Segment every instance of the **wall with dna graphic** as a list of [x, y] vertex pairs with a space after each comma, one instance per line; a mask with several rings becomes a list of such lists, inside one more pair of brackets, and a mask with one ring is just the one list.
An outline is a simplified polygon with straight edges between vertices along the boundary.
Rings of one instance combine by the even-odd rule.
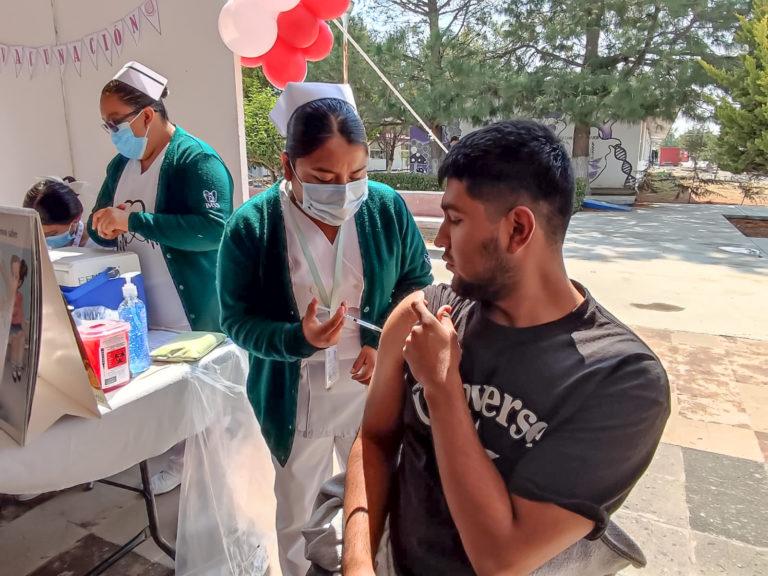
[[[651, 156], [651, 136], [647, 125], [644, 121], [632, 124], [620, 122], [608, 121], [598, 126], [593, 126], [590, 138], [590, 154], [589, 173], [591, 189], [633, 189], [637, 182], [638, 174], [646, 169]], [[411, 128], [410, 157], [411, 171], [429, 173], [431, 158], [431, 149], [428, 136], [419, 128]], [[574, 127], [561, 115], [553, 115], [539, 120], [551, 128], [553, 132], [560, 137], [569, 153], [572, 151]], [[453, 135], [463, 136], [479, 128], [462, 121], [459, 126], [452, 126], [446, 131]]]
[[[609, 189], [634, 188], [637, 182], [638, 174], [646, 168], [651, 152], [650, 132], [644, 122], [631, 124], [610, 121], [598, 126], [594, 126], [591, 132], [589, 174], [591, 187], [595, 189]], [[568, 151], [572, 150], [574, 126], [561, 116], [552, 116], [543, 120], [563, 141]]]

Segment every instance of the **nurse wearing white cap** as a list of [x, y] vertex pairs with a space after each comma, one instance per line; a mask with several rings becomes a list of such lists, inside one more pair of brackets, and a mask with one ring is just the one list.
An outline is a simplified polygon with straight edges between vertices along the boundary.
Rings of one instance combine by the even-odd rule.
[[233, 181], [227, 167], [214, 149], [170, 121], [164, 100], [168, 93], [166, 78], [139, 63], [129, 62], [102, 90], [100, 105], [104, 126], [119, 154], [110, 163], [88, 227], [89, 233], [97, 244], [131, 250], [139, 255], [148, 299], [150, 327], [177, 330], [219, 330], [219, 316], [214, 287], [217, 253], [225, 222], [232, 210]]
[[[93, 213], [88, 222], [88, 233], [97, 244], [135, 252], [139, 258], [147, 296], [149, 327], [181, 331], [191, 330], [220, 331], [220, 323], [215, 278], [218, 249], [226, 221], [232, 210], [233, 180], [225, 164], [213, 148], [170, 121], [163, 99], [168, 95], [167, 78], [139, 63], [129, 62], [102, 90], [100, 104], [103, 125], [118, 153], [109, 164]], [[179, 484], [181, 477], [181, 456], [178, 448], [164, 463], [160, 472], [152, 477], [152, 487], [158, 494], [167, 491]]]
[[431, 264], [422, 237], [402, 198], [392, 188], [367, 180], [368, 146], [365, 132], [349, 85], [306, 83], [288, 85], [270, 116], [287, 141], [282, 160], [285, 179], [247, 202], [230, 218], [221, 246], [218, 277], [223, 329], [235, 342], [250, 353], [249, 396], [272, 454], [276, 473], [277, 527], [281, 569], [285, 576], [304, 576], [308, 569], [301, 532], [322, 483], [332, 475], [334, 450], [344, 467], [360, 424], [369, 382], [375, 364], [379, 333], [348, 318], [361, 319], [370, 325], [382, 326], [394, 305], [406, 295], [431, 283]]

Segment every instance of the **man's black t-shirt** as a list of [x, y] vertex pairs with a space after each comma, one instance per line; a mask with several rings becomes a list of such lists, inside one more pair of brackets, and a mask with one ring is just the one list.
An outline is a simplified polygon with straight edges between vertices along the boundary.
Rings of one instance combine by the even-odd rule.
[[[522, 329], [497, 325], [484, 314], [481, 304], [458, 297], [447, 285], [427, 287], [425, 294], [433, 314], [443, 305], [450, 305], [463, 350], [460, 370], [469, 408], [482, 444], [509, 488], [510, 493], [531, 500], [553, 503], [596, 522], [591, 538], [598, 538], [606, 528], [610, 514], [617, 510], [651, 461], [670, 411], [669, 389], [666, 373], [654, 353], [628, 328], [619, 322], [579, 286], [586, 300], [568, 316], [548, 324]], [[390, 510], [393, 556], [399, 573], [405, 576], [473, 574], [442, 490], [432, 437], [428, 409], [421, 386], [407, 371], [402, 452]]]

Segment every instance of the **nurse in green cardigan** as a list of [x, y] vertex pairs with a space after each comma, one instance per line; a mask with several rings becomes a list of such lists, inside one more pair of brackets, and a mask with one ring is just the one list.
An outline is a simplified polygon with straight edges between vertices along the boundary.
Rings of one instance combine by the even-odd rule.
[[[226, 166], [214, 149], [170, 121], [163, 99], [167, 96], [167, 79], [139, 63], [129, 62], [102, 90], [100, 107], [105, 129], [119, 153], [110, 163], [93, 212], [88, 222], [88, 233], [98, 245], [134, 252], [138, 255], [144, 280], [150, 328], [184, 331], [191, 330], [220, 331], [220, 314], [215, 286], [218, 250], [225, 223], [232, 211], [233, 180]], [[151, 488], [157, 494], [168, 492], [180, 484], [183, 467], [183, 442], [151, 461]]]
[[381, 327], [398, 300], [432, 282], [430, 260], [421, 235], [402, 198], [389, 187], [367, 180], [368, 147], [364, 126], [357, 112], [350, 87], [341, 85], [304, 83], [288, 85], [270, 116], [288, 141], [282, 159], [286, 179], [248, 201], [228, 222], [220, 251], [218, 281], [223, 330], [251, 355], [248, 393], [272, 454], [276, 472], [277, 530], [282, 573], [287, 576], [304, 576], [308, 569], [301, 533], [321, 484], [332, 475], [334, 449], [343, 467], [361, 421], [367, 389], [374, 368], [379, 334], [348, 320], [346, 314]]
[[119, 153], [110, 163], [93, 212], [88, 222], [88, 233], [97, 244], [138, 253], [144, 279], [150, 327], [181, 331], [194, 330], [218, 331], [220, 327], [215, 285], [217, 254], [225, 223], [232, 210], [233, 180], [222, 159], [209, 145], [170, 122], [163, 100], [167, 94], [167, 79], [137, 62], [129, 62], [102, 90], [100, 106], [105, 128]]

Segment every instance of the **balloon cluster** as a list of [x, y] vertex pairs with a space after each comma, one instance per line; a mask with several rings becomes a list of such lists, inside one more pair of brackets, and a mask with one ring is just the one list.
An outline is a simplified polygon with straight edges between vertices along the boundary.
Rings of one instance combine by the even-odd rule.
[[324, 59], [331, 53], [334, 41], [333, 33], [326, 21], [340, 17], [349, 9], [350, 0], [228, 0], [219, 15], [219, 31], [222, 39], [230, 50], [241, 57], [242, 65], [248, 67], [262, 67], [265, 76], [276, 88], [283, 89], [290, 82], [301, 82], [306, 78], [308, 61], [316, 62]]

